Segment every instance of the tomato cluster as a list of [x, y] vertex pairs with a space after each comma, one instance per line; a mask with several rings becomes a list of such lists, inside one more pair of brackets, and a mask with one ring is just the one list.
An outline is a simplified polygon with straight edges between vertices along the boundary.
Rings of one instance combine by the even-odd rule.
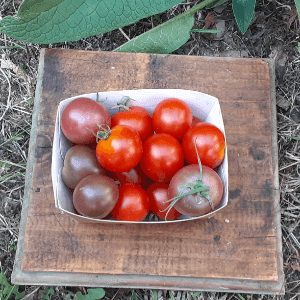
[[217, 173], [213, 170], [221, 164], [224, 158], [225, 148], [225, 138], [223, 133], [215, 126], [193, 116], [191, 108], [184, 101], [174, 98], [165, 99], [158, 104], [153, 113], [153, 117], [144, 107], [122, 105], [122, 110], [111, 116], [103, 105], [89, 98], [78, 98], [67, 105], [62, 114], [61, 121], [61, 129], [64, 134], [74, 145], [66, 154], [62, 175], [65, 185], [73, 191], [73, 203], [76, 212], [81, 215], [93, 218], [112, 218], [122, 221], [143, 221], [151, 212], [161, 219], [175, 220], [182, 214], [190, 216], [197, 216], [205, 214], [213, 210], [220, 202], [223, 192], [223, 185]]

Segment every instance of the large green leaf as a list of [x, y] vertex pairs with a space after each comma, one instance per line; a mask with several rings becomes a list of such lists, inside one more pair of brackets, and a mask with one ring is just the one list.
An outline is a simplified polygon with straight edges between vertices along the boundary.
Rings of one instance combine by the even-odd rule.
[[108, 32], [113, 30], [136, 22], [143, 18], [162, 12], [184, 1], [182, 0], [50, 0], [25, 0], [20, 7], [17, 18], [9, 16], [2, 19], [0, 23], [0, 31], [17, 40], [35, 43], [53, 43], [67, 41], [75, 41], [87, 37]]
[[193, 15], [180, 15], [172, 19], [131, 40], [115, 50], [117, 52], [131, 52], [152, 53], [165, 54], [170, 53], [174, 51], [180, 47], [188, 41], [190, 37], [190, 31], [194, 24], [194, 19]]
[[295, 4], [297, 9], [298, 17], [299, 21], [300, 19], [300, 0], [295, 0]]
[[249, 25], [254, 16], [254, 12], [256, 0], [233, 0], [232, 5], [235, 18], [238, 26], [242, 33], [245, 33], [248, 28]]

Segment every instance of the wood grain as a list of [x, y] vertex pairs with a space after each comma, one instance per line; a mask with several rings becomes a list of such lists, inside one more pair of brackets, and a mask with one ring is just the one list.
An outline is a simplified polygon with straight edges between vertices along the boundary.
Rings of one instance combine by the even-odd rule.
[[[273, 100], [271, 96], [270, 71], [267, 63], [259, 59], [208, 58], [192, 56], [186, 56], [55, 50], [45, 51], [44, 70], [37, 128], [37, 139], [35, 145], [33, 170], [21, 266], [22, 272], [59, 272], [92, 274], [123, 275], [170, 276], [186, 278], [215, 278], [225, 280], [245, 280], [245, 289], [248, 281], [276, 282], [283, 277], [282, 267], [277, 261], [281, 255], [274, 216], [281, 211], [277, 205], [278, 201], [274, 155], [274, 129], [272, 125], [272, 110]], [[79, 224], [61, 213], [55, 208], [51, 181], [51, 159], [53, 134], [57, 105], [63, 99], [80, 94], [105, 91], [148, 88], [190, 89], [206, 93], [218, 98], [221, 106], [227, 138], [229, 169], [229, 203], [226, 208], [209, 220], [192, 221], [176, 224], [135, 225], [101, 224]]]

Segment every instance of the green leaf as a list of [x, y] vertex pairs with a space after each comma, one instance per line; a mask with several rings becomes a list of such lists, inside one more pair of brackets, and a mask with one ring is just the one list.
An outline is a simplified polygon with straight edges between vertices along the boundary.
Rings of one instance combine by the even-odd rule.
[[229, 0], [220, 0], [212, 7], [216, 7], [221, 5], [228, 1]]
[[0, 23], [0, 31], [17, 40], [40, 44], [64, 42], [65, 41], [74, 41], [91, 36], [105, 33], [136, 22], [144, 18], [164, 11], [184, 1], [182, 0], [145, 0], [141, 1], [131, 0], [53, 0], [25, 0], [20, 7], [17, 18], [10, 16], [3, 18]]
[[220, 31], [221, 30], [207, 29], [192, 29], [191, 32], [204, 33], [219, 33]]
[[76, 299], [81, 300], [94, 300], [103, 298], [105, 296], [105, 292], [104, 289], [100, 288], [97, 288], [93, 289], [88, 289], [88, 294], [83, 296], [81, 292], [77, 292], [76, 295]]
[[300, 20], [300, 0], [295, 0], [295, 3], [298, 15], [298, 19]]
[[19, 288], [19, 286], [15, 285], [11, 286], [7, 280], [7, 279], [1, 267], [0, 280], [0, 299], [5, 300], [9, 299], [12, 294], [16, 295], [15, 296], [14, 299], [16, 300], [23, 299], [24, 295], [25, 297], [25, 292], [20, 293], [18, 290]]
[[300, 53], [300, 42], [298, 42], [298, 50]]
[[21, 49], [25, 50], [26, 49], [20, 46], [16, 45], [17, 46], [0, 46], [0, 50], [1, 50], [4, 49], [2, 50], [11, 49]]
[[171, 300], [175, 300], [175, 298], [172, 291], [169, 291], [169, 293]]
[[202, 293], [198, 291], [198, 292], [193, 293], [190, 295], [194, 298], [195, 298], [200, 294]]
[[158, 300], [158, 295], [157, 290], [152, 290], [153, 295], [154, 299], [154, 300]]
[[248, 28], [249, 25], [254, 16], [254, 12], [256, 0], [233, 0], [232, 5], [235, 18], [238, 26], [242, 33], [244, 34]]
[[176, 50], [188, 41], [190, 37], [190, 31], [194, 24], [194, 19], [193, 15], [180, 15], [148, 31], [133, 39], [116, 49], [114, 50], [117, 52], [131, 52], [152, 53], [165, 54], [170, 53]]
[[45, 289], [43, 292], [41, 299], [44, 300], [50, 300], [49, 296], [53, 295], [54, 293], [54, 292], [53, 288], [48, 288], [50, 289]]
[[217, 1], [213, 1], [215, 2], [209, 5], [207, 5], [207, 8], [213, 8], [221, 5], [228, 1], [229, 0], [218, 0], [220, 1], [216, 0]]
[[132, 295], [131, 300], [138, 300], [138, 296], [136, 292], [135, 291]]

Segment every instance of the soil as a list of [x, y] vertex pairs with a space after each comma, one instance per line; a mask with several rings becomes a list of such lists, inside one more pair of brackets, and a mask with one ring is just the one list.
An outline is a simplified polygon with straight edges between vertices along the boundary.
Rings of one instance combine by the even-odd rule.
[[[230, 1], [214, 9], [203, 9], [195, 14], [195, 28], [217, 28], [221, 32], [216, 34], [191, 33], [190, 41], [172, 54], [183, 55], [262, 58], [273, 58], [276, 63], [276, 87], [279, 161], [280, 199], [282, 216], [283, 246], [286, 296], [276, 296], [203, 292], [196, 293], [181, 291], [114, 289], [105, 289], [105, 299], [183, 299], [300, 299], [300, 260], [299, 256], [300, 242], [300, 184], [299, 176], [300, 170], [300, 55], [298, 47], [300, 40], [299, 22], [294, 0], [258, 0], [256, 4], [255, 15], [247, 32], [243, 35], [239, 30], [235, 21]], [[18, 232], [24, 188], [26, 165], [30, 133], [34, 94], [36, 83], [40, 47], [77, 49], [91, 51], [111, 51], [127, 41], [127, 35], [130, 39], [160, 24], [157, 18], [149, 17], [129, 26], [105, 34], [87, 38], [78, 41], [57, 44], [41, 45], [20, 42], [0, 33], [0, 47], [14, 46], [19, 45], [25, 49], [0, 49], [1, 67], [0, 72], [0, 261], [2, 270], [10, 282], [18, 238]], [[48, 299], [66, 299], [79, 291], [85, 294], [88, 290], [84, 287], [61, 287], [50, 288]], [[159, 15], [160, 20], [165, 21], [191, 8], [200, 1], [189, 0]], [[1, 0], [0, 5], [0, 17], [15, 16], [21, 1], [13, 0]], [[24, 299], [40, 299], [50, 287], [22, 286], [18, 290], [25, 293]]]

